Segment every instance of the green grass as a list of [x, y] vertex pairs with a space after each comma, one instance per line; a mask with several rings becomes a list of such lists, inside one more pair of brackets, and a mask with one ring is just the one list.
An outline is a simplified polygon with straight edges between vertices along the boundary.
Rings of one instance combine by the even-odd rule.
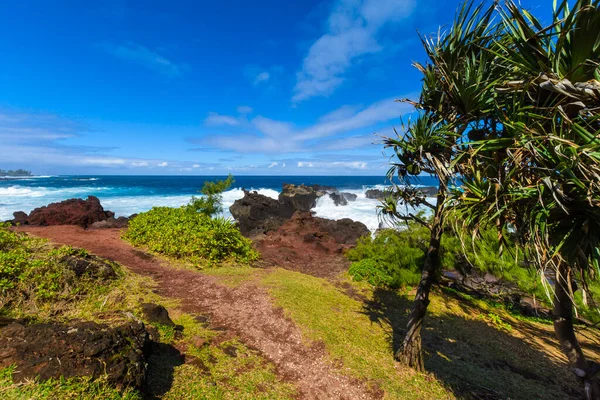
[[102, 379], [92, 380], [88, 378], [52, 379], [41, 382], [35, 381], [30, 381], [22, 383], [14, 383], [12, 379], [13, 367], [0, 369], [0, 396], [3, 400], [56, 399], [65, 400], [69, 399], [108, 400], [116, 399], [131, 400], [141, 400], [142, 397], [140, 393], [132, 389], [125, 389], [120, 391], [109, 385]]
[[374, 389], [379, 388], [384, 390], [387, 399], [437, 399], [454, 397], [444, 385], [430, 376], [416, 373], [408, 369], [398, 367], [393, 359], [389, 339], [391, 332], [385, 325], [370, 322], [368, 317], [363, 314], [363, 303], [349, 297], [327, 281], [299, 273], [281, 269], [277, 269], [263, 278], [263, 283], [268, 286], [277, 306], [282, 307], [288, 316], [301, 327], [309, 340], [323, 342], [334, 360], [340, 360], [350, 376], [366, 381]]

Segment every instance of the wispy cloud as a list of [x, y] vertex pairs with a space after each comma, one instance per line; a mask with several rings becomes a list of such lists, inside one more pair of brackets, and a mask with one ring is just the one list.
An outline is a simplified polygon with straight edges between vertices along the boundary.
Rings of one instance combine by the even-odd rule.
[[240, 124], [239, 118], [235, 117], [226, 115], [222, 115], [211, 111], [204, 121], [204, 124], [208, 126], [215, 126], [224, 125], [235, 126]]
[[329, 16], [327, 32], [313, 43], [303, 61], [302, 69], [298, 72], [292, 102], [297, 103], [318, 96], [327, 96], [334, 92], [344, 81], [346, 71], [356, 59], [371, 53], [381, 52], [382, 47], [378, 40], [378, 33], [388, 23], [400, 20], [410, 15], [415, 6], [415, 0], [338, 0]]
[[368, 168], [368, 163], [363, 161], [347, 161], [325, 162], [301, 161], [297, 163], [298, 168], [323, 168], [327, 169], [334, 168], [341, 168], [358, 169], [363, 170]]
[[258, 87], [265, 87], [273, 89], [277, 84], [277, 82], [284, 71], [283, 67], [279, 65], [275, 65], [268, 67], [262, 67], [258, 65], [249, 64], [245, 66], [244, 71], [246, 78], [251, 82], [253, 86]]
[[122, 59], [139, 65], [151, 70], [165, 75], [171, 78], [176, 78], [182, 76], [189, 68], [187, 64], [173, 62], [164, 56], [144, 46], [128, 41], [120, 45], [110, 44], [104, 44], [100, 46], [110, 54]]
[[393, 97], [372, 104], [366, 107], [362, 106], [345, 106], [331, 112], [318, 119], [317, 123], [300, 129], [290, 122], [274, 120], [263, 116], [257, 116], [249, 121], [248, 125], [241, 126], [245, 131], [234, 135], [217, 132], [211, 133], [207, 139], [197, 140], [191, 142], [212, 146], [224, 150], [231, 150], [242, 153], [258, 153], [267, 154], [289, 152], [344, 150], [358, 148], [367, 146], [375, 141], [373, 135], [375, 127], [382, 123], [399, 118], [403, 115], [413, 111], [412, 107], [406, 104], [395, 102]]

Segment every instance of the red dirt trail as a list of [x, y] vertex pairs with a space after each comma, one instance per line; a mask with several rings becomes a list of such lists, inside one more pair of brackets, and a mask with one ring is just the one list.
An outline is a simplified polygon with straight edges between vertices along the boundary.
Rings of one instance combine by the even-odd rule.
[[47, 238], [56, 243], [83, 248], [99, 256], [118, 262], [137, 274], [153, 278], [157, 284], [156, 291], [159, 295], [180, 300], [182, 311], [195, 315], [209, 314], [212, 325], [224, 328], [241, 338], [244, 343], [258, 350], [276, 366], [277, 371], [283, 379], [296, 385], [301, 399], [374, 399], [382, 396], [367, 389], [364, 384], [341, 374], [339, 370], [328, 358], [322, 345], [307, 346], [303, 343], [301, 331], [292, 321], [285, 317], [281, 309], [274, 307], [267, 293], [253, 283], [245, 283], [238, 287], [233, 288], [220, 284], [216, 278], [192, 271], [172, 268], [164, 261], [135, 249], [120, 238], [120, 229], [86, 230], [76, 226], [24, 227], [17, 228], [36, 236]]

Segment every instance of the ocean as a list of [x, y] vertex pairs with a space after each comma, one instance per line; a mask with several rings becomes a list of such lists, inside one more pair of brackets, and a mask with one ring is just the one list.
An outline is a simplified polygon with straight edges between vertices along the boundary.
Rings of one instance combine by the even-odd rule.
[[[186, 204], [193, 195], [199, 195], [198, 191], [206, 180], [224, 179], [222, 176], [39, 176], [4, 180], [0, 181], [0, 221], [11, 219], [14, 211], [23, 211], [28, 213], [35, 208], [71, 198], [85, 198], [90, 195], [98, 197], [106, 210], [114, 211], [117, 216], [125, 216], [149, 210], [154, 206], [167, 206], [176, 207]], [[356, 202], [351, 202], [346, 206], [336, 206], [328, 196], [320, 198], [314, 210], [316, 216], [332, 219], [350, 218], [365, 223], [370, 230], [375, 231], [380, 223], [376, 208], [380, 201], [365, 198], [364, 192], [369, 188], [385, 188], [385, 176], [236, 176], [232, 188], [223, 194], [224, 216], [230, 216], [228, 209], [234, 201], [244, 196], [242, 189], [255, 190], [265, 195], [276, 199], [284, 183], [301, 184], [316, 184], [336, 187], [341, 191], [353, 193], [358, 196]], [[434, 177], [422, 177], [420, 184], [426, 186], [437, 185]]]

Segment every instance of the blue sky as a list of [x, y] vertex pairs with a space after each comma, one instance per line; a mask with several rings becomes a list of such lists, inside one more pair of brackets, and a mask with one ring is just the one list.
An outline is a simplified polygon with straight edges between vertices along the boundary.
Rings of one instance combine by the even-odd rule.
[[[232, 173], [236, 175], [384, 175], [387, 160], [374, 134], [390, 135], [412, 108], [393, 100], [405, 97], [417, 98], [421, 78], [410, 62], [425, 60], [416, 31], [427, 35], [450, 23], [460, 1], [372, 0], [210, 1], [101, 1], [29, 1], [3, 3], [0, 21], [0, 168], [28, 168], [39, 174], [183, 174], [210, 175]], [[548, 13], [551, 5], [549, 0], [522, 1], [537, 15]]]

